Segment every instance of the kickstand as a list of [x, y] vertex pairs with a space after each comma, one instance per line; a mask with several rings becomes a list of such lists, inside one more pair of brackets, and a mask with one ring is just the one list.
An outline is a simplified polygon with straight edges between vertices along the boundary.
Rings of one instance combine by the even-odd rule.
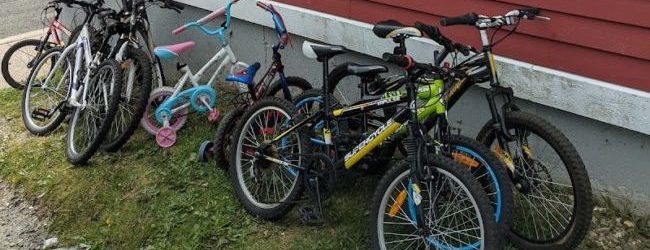
[[306, 206], [299, 209], [299, 212], [303, 221], [310, 226], [320, 226], [324, 224], [324, 221], [322, 211], [322, 201], [319, 188], [318, 178], [313, 178], [309, 180], [311, 185], [315, 185], [316, 191], [315, 197], [311, 197], [316, 199], [315, 206]]

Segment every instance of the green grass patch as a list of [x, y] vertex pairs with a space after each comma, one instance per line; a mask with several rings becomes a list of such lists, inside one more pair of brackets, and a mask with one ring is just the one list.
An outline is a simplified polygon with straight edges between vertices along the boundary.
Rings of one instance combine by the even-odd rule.
[[367, 212], [376, 178], [343, 181], [327, 206], [327, 225], [320, 227], [304, 227], [294, 210], [286, 219], [274, 222], [259, 220], [247, 214], [233, 195], [229, 175], [214, 164], [201, 164], [196, 160], [199, 143], [213, 137], [216, 129], [204, 116], [192, 115], [187, 127], [180, 131], [177, 145], [167, 150], [160, 149], [146, 132], [139, 130], [123, 150], [114, 154], [98, 153], [86, 167], [74, 167], [66, 162], [64, 148], [65, 126], [47, 137], [33, 137], [23, 127], [20, 112], [20, 92], [13, 90], [0, 90], [0, 179], [8, 183], [21, 186], [28, 197], [38, 197], [51, 215], [50, 233], [58, 236], [64, 246], [85, 243], [96, 249], [215, 249], [351, 249], [368, 247]]

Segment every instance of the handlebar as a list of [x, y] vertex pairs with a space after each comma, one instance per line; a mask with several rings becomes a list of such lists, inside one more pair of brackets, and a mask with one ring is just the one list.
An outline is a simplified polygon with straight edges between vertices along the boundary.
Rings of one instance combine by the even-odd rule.
[[442, 18], [439, 23], [443, 26], [462, 25], [460, 24], [467, 25], [473, 25], [479, 20], [479, 16], [476, 13], [472, 12], [461, 16]]
[[506, 25], [515, 25], [519, 19], [527, 19], [531, 20], [537, 18], [547, 20], [551, 19], [543, 16], [539, 16], [540, 9], [536, 8], [524, 8], [513, 10], [502, 16], [491, 16], [478, 15], [472, 12], [464, 15], [453, 17], [442, 18], [439, 23], [443, 26], [464, 25], [471, 25], [480, 28], [500, 27]]
[[473, 49], [470, 46], [454, 42], [450, 39], [446, 37], [442, 34], [438, 28], [432, 25], [428, 25], [421, 22], [416, 22], [414, 26], [421, 31], [428, 37], [444, 47], [446, 51], [451, 52], [455, 51], [459, 52], [465, 56], [468, 56]]
[[[227, 3], [227, 5], [216, 10], [204, 17], [194, 22], [189, 23], [182, 26], [172, 31], [173, 35], [177, 35], [183, 32], [187, 29], [191, 27], [197, 26], [201, 26], [213, 20], [225, 15], [227, 20], [222, 25], [223, 28], [227, 28], [230, 24], [231, 16], [230, 12], [231, 6], [240, 0], [234, 0]], [[205, 33], [211, 33], [210, 31]]]

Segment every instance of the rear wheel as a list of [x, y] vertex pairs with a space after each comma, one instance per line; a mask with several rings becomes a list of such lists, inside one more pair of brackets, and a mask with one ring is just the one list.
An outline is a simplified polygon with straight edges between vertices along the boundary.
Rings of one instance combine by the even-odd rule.
[[[286, 82], [288, 86], [289, 91], [291, 95], [292, 99], [296, 97], [306, 90], [312, 89], [312, 85], [306, 80], [302, 78], [298, 77], [287, 77]], [[282, 83], [279, 79], [271, 85], [267, 93], [267, 96], [275, 96], [281, 98], [285, 98], [282, 87]]]
[[138, 127], [145, 111], [151, 91], [152, 79], [152, 72], [151, 63], [147, 55], [144, 51], [132, 47], [128, 47], [126, 55], [127, 57], [125, 61], [121, 63], [124, 78], [122, 82], [126, 85], [122, 88], [118, 110], [106, 140], [102, 146], [104, 150], [111, 152], [119, 150], [130, 138]]
[[509, 237], [514, 244], [523, 249], [573, 249], [584, 239], [592, 219], [592, 194], [589, 178], [584, 165], [577, 151], [566, 137], [555, 127], [541, 118], [524, 112], [511, 112], [505, 114], [505, 122], [509, 131], [514, 137], [514, 141], [508, 143], [508, 149], [502, 149], [496, 140], [498, 132], [495, 128], [494, 121], [489, 121], [479, 133], [478, 140], [491, 148], [501, 160], [514, 169], [512, 181], [516, 188], [513, 194], [514, 209]]
[[[154, 89], [151, 93], [144, 113], [141, 122], [142, 127], [151, 135], [156, 136], [159, 129], [163, 127], [163, 124], [159, 124], [155, 116], [156, 111], [159, 106], [168, 98], [173, 95], [175, 89], [172, 87], [165, 86], [158, 88]], [[184, 126], [187, 121], [187, 115], [189, 112], [189, 106], [179, 111], [174, 113], [172, 120], [170, 122], [170, 126], [174, 131], [178, 131]]]
[[[417, 192], [413, 186], [409, 164], [402, 161], [390, 169], [384, 176], [379, 183], [373, 197], [370, 228], [372, 249], [497, 249], [499, 245], [498, 227], [495, 221], [489, 201], [479, 183], [467, 170], [446, 158], [430, 155], [428, 161], [430, 165], [425, 167], [429, 169], [430, 180], [418, 183], [419, 192], [424, 214], [417, 214], [415, 196]], [[426, 224], [426, 232], [419, 232], [416, 222], [419, 215]]]
[[82, 107], [75, 108], [71, 122], [68, 129], [67, 140], [67, 150], [66, 150], [68, 161], [75, 165], [81, 165], [86, 163], [98, 149], [109, 132], [118, 107], [122, 85], [122, 71], [117, 61], [113, 60], [108, 60], [98, 66], [96, 72], [90, 81], [84, 86], [86, 93], [84, 100], [78, 100], [87, 104]]
[[[5, 53], [2, 59], [1, 66], [2, 75], [8, 84], [15, 89], [23, 89], [28, 82], [31, 70], [36, 64], [37, 56], [42, 42], [40, 40], [32, 39], [28, 39], [16, 43], [9, 48]], [[53, 47], [49, 42], [47, 46], [43, 51], [51, 49]]]
[[67, 98], [72, 79], [72, 62], [67, 58], [63, 59], [57, 67], [53, 68], [63, 52], [59, 49], [54, 49], [44, 53], [41, 57], [35, 64], [26, 87], [23, 92], [21, 107], [22, 118], [25, 126], [29, 132], [35, 135], [46, 135], [58, 128], [65, 118], [64, 105]]
[[449, 139], [450, 151], [451, 153], [450, 158], [460, 165], [470, 170], [473, 175], [480, 183], [488, 197], [494, 210], [494, 216], [501, 229], [500, 233], [504, 233], [508, 231], [511, 214], [512, 192], [512, 185], [509, 176], [505, 167], [487, 147], [472, 139], [458, 135], [452, 135]]
[[232, 141], [233, 145], [230, 168], [231, 181], [237, 197], [244, 207], [251, 215], [271, 220], [280, 218], [290, 211], [299, 197], [302, 190], [300, 171], [292, 167], [272, 162], [257, 156], [257, 152], [296, 165], [300, 166], [302, 160], [300, 137], [295, 131], [285, 136], [277, 142], [266, 145], [262, 142], [280, 135], [283, 131], [291, 125], [291, 116], [293, 109], [292, 105], [285, 100], [275, 97], [267, 97], [251, 107], [242, 117], [238, 125]]

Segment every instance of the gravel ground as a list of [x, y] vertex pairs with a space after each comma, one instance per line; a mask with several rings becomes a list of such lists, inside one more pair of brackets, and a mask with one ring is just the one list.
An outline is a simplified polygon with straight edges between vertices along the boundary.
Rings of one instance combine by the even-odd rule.
[[33, 203], [22, 198], [20, 194], [7, 184], [0, 183], [0, 249], [40, 249], [44, 242], [48, 224], [47, 219], [41, 219], [39, 215], [39, 208]]

